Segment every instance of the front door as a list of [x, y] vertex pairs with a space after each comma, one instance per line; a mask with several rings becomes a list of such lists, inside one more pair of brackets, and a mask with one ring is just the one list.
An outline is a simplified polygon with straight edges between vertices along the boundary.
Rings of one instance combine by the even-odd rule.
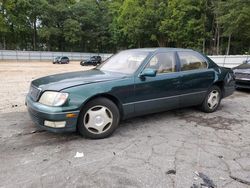
[[180, 79], [179, 74], [176, 70], [176, 52], [167, 52], [163, 53], [158, 53], [153, 56], [149, 61], [145, 68], [149, 68], [157, 70], [157, 73], [155, 77], [135, 77], [135, 110], [136, 115], [140, 115], [144, 114], [153, 113], [178, 107], [178, 103], [179, 103], [177, 95], [179, 94]]

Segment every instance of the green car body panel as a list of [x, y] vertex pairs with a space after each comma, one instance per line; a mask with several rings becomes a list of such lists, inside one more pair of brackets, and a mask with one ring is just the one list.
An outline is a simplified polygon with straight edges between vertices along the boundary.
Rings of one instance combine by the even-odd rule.
[[[169, 48], [157, 48], [155, 49], [148, 49], [149, 53], [134, 74], [130, 75], [105, 71], [97, 69], [53, 75], [45, 77], [32, 81], [31, 88], [40, 89], [36, 99], [32, 98], [30, 92], [26, 98], [26, 104], [30, 115], [33, 121], [39, 126], [46, 130], [55, 132], [74, 131], [77, 129], [77, 123], [79, 114], [87, 102], [101, 96], [106, 97], [114, 102], [118, 106], [122, 120], [141, 115], [163, 111], [178, 108], [190, 106], [199, 105], [203, 102], [209, 88], [216, 83], [221, 89], [224, 98], [232, 94], [235, 88], [235, 83], [233, 73], [230, 69], [219, 67], [209, 58], [192, 50]], [[176, 72], [156, 75], [155, 77], [144, 77], [143, 79], [139, 76], [149, 61], [155, 54], [161, 52], [170, 52], [175, 54], [176, 62]], [[207, 63], [207, 68], [185, 71], [180, 71], [180, 62], [177, 55], [179, 51], [191, 52], [199, 54]], [[63, 105], [59, 107], [47, 106], [39, 103], [39, 99], [44, 91], [57, 91], [69, 93], [68, 101]], [[43, 125], [45, 120], [58, 121], [66, 121], [66, 126], [63, 128], [52, 128]], [[74, 113], [75, 117], [68, 118], [65, 116], [69, 113]], [[133, 49], [136, 50], [144, 50], [142, 49]]]

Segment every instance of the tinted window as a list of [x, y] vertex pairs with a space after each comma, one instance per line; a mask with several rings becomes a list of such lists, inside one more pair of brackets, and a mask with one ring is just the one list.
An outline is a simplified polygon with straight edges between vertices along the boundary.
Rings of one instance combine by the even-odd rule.
[[151, 68], [156, 69], [158, 74], [171, 72], [175, 72], [175, 57], [174, 53], [170, 52], [166, 52], [168, 53], [159, 53], [154, 56], [150, 61], [147, 66], [147, 68]]
[[207, 68], [207, 64], [205, 60], [197, 54], [192, 52], [178, 52], [179, 57], [181, 65], [181, 71], [192, 70], [196, 69], [200, 69]]
[[67, 60], [69, 58], [67, 57], [62, 57], [63, 60]]

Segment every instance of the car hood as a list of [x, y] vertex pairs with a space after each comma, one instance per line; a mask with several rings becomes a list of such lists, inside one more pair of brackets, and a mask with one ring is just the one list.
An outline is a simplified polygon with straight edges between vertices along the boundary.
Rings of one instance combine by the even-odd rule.
[[246, 73], [250, 74], [250, 64], [242, 64], [234, 68], [233, 69], [235, 73]]
[[60, 74], [52, 75], [40, 78], [32, 81], [31, 84], [36, 87], [42, 89], [43, 91], [46, 90], [60, 91], [60, 90], [79, 85], [94, 83], [98, 82], [102, 82], [124, 78], [128, 75], [118, 73], [108, 72], [104, 72], [97, 69], [91, 69], [93, 70], [84, 71], [72, 72]]

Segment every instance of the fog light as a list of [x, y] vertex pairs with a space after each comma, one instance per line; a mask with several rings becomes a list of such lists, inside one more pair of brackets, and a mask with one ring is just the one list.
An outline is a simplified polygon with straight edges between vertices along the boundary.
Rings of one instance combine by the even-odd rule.
[[49, 121], [45, 120], [44, 123], [45, 126], [56, 128], [60, 128], [65, 127], [66, 123], [66, 121], [55, 121], [57, 122]]

